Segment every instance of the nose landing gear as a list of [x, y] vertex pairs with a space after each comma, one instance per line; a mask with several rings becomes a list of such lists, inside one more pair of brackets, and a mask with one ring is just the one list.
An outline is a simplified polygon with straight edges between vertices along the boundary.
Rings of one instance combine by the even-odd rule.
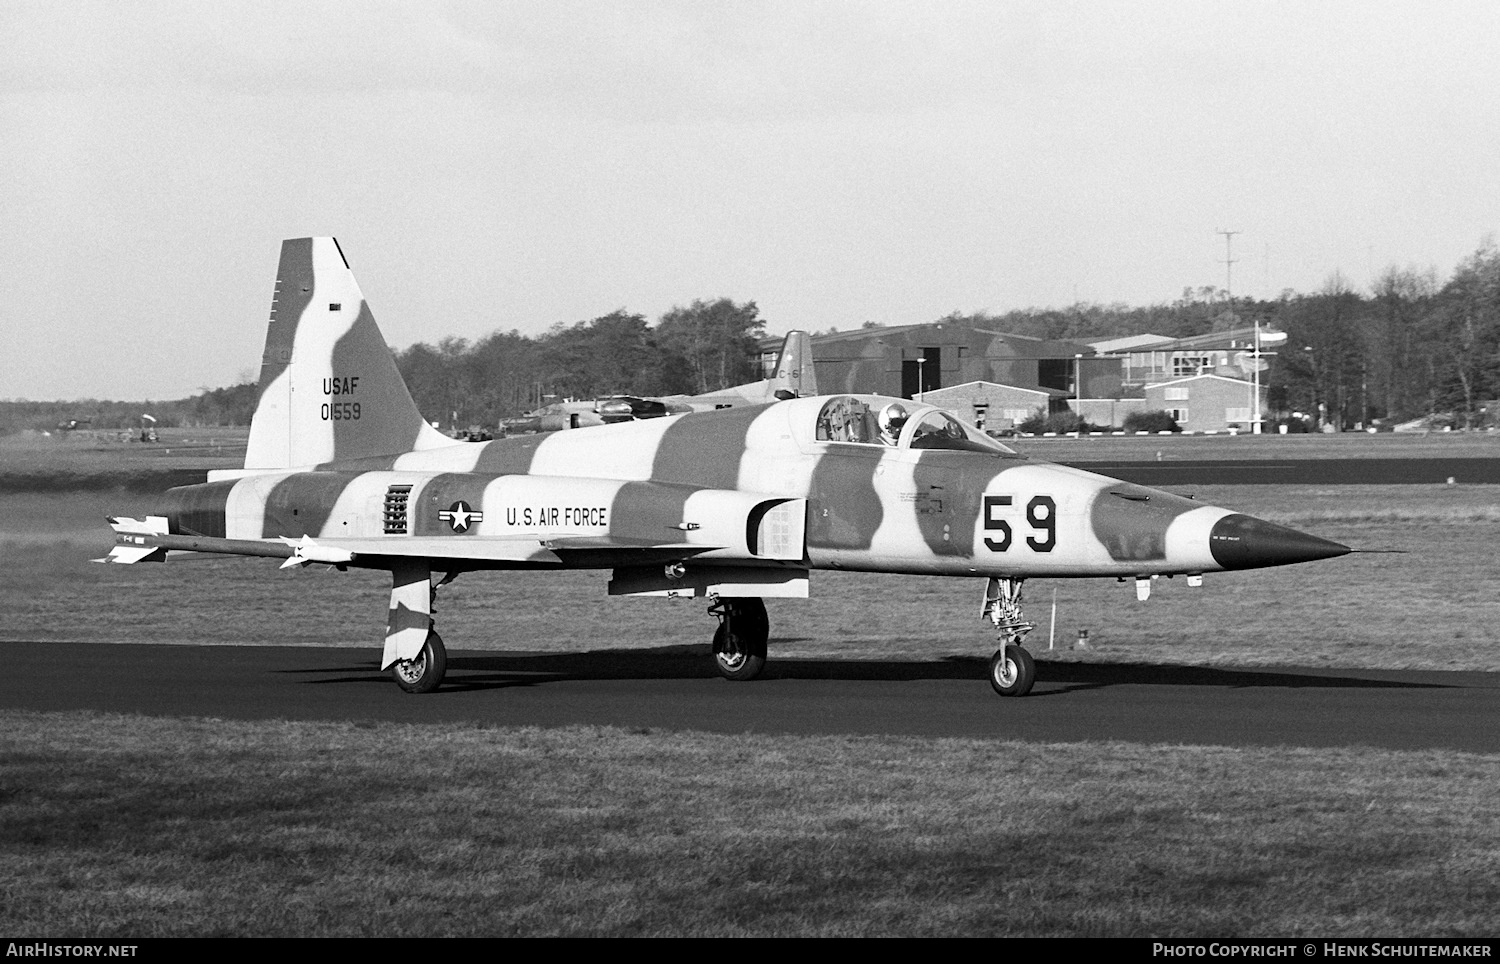
[[1024, 696], [1030, 691], [1035, 680], [1035, 663], [1032, 655], [1021, 646], [1023, 638], [1035, 628], [1035, 624], [1025, 620], [1021, 607], [1023, 578], [990, 577], [987, 583], [981, 616], [993, 622], [1001, 646], [993, 655], [990, 662], [990, 684], [997, 694], [1004, 696]]

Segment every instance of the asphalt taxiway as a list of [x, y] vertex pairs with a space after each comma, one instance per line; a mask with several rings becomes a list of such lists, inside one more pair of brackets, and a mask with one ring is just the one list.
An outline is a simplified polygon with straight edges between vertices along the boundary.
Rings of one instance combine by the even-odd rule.
[[576, 724], [737, 734], [835, 734], [1014, 739], [1043, 742], [1118, 741], [1191, 745], [1323, 747], [1352, 746], [1500, 753], [1500, 673], [1284, 668], [1249, 669], [1038, 662], [1038, 681], [1030, 697], [1008, 700], [992, 694], [980, 659], [923, 662], [775, 659], [774, 651], [761, 680], [733, 684], [715, 676], [705, 647], [564, 654], [452, 651], [445, 686], [426, 697], [403, 694], [378, 667], [378, 652], [347, 648], [0, 642], [0, 656], [12, 682], [0, 706], [37, 711], [83, 710], [179, 717], [560, 726]]

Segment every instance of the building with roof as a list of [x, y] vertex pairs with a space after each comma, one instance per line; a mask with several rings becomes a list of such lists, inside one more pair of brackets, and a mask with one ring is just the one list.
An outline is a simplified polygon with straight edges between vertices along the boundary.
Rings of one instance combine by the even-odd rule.
[[897, 327], [876, 327], [812, 336], [818, 386], [823, 393], [869, 393], [909, 397], [971, 382], [979, 382], [1076, 396], [1111, 397], [1120, 391], [1119, 360], [1096, 356], [1092, 348], [1082, 342], [1042, 339], [1000, 332], [962, 321], [944, 321]]
[[982, 430], [992, 433], [1002, 433], [1012, 430], [1039, 410], [1049, 412], [1067, 404], [1067, 393], [1052, 389], [1026, 388], [1004, 385], [989, 381], [978, 380], [922, 393], [919, 401], [934, 405], [954, 413]]
[[[1131, 413], [1165, 410], [1187, 431], [1249, 430], [1254, 409], [1255, 328], [1248, 327], [1179, 339], [1147, 334], [1085, 342], [1008, 334], [960, 319], [894, 327], [872, 327], [812, 336], [814, 363], [821, 393], [877, 394], [916, 398], [947, 408], [990, 431], [1004, 431], [1041, 409], [1051, 412], [1072, 409], [1093, 425], [1119, 427]], [[1260, 385], [1261, 413], [1267, 412], [1265, 386]], [[773, 339], [766, 339], [768, 356], [774, 358]]]
[[[1204, 432], [1234, 429], [1249, 431], [1252, 425], [1255, 385], [1249, 380], [1207, 373], [1145, 385], [1143, 390], [1146, 410], [1163, 410], [1169, 412], [1184, 431]], [[1265, 413], [1265, 386], [1261, 385], [1261, 411]]]
[[[1117, 358], [1121, 367], [1120, 375], [1123, 386], [1136, 386], [1205, 374], [1214, 374], [1232, 378], [1251, 378], [1256, 331], [1253, 325], [1235, 329], [1176, 339], [1150, 335], [1135, 336], [1091, 343], [1090, 347], [1105, 356]], [[1269, 333], [1263, 328], [1261, 334], [1264, 339]]]

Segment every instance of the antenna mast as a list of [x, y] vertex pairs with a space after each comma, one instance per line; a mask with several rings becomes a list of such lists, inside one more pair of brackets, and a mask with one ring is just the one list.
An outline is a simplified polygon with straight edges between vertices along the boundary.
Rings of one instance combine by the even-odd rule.
[[1226, 257], [1223, 262], [1226, 266], [1226, 296], [1229, 303], [1232, 319], [1233, 315], [1232, 284], [1232, 267], [1236, 260], [1232, 256], [1232, 239], [1234, 235], [1242, 232], [1238, 230], [1217, 230], [1216, 233], [1224, 235], [1226, 243]]
[[[1253, 341], [1251, 393], [1251, 420], [1250, 429], [1252, 434], [1261, 434], [1260, 388], [1259, 369], [1261, 362], [1260, 328], [1257, 316]], [[1226, 244], [1226, 256], [1223, 262], [1226, 266], [1226, 297], [1229, 307], [1231, 331], [1235, 320], [1232, 290], [1232, 266], [1237, 260], [1232, 257], [1232, 240], [1234, 235], [1242, 232], [1238, 230], [1217, 230], [1216, 233], [1224, 235]]]

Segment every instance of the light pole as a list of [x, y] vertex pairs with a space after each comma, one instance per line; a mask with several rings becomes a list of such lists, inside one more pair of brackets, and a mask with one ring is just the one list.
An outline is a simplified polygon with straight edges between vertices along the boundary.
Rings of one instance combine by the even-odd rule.
[[1075, 354], [1074, 380], [1075, 386], [1075, 414], [1081, 422], [1082, 418], [1081, 411], [1081, 360], [1083, 356], [1080, 354]]
[[1309, 372], [1311, 384], [1312, 414], [1314, 431], [1321, 432], [1322, 424], [1322, 405], [1319, 399], [1318, 387], [1319, 383], [1316, 354], [1313, 346], [1306, 346], [1302, 349], [1308, 361]]
[[919, 374], [917, 390], [917, 400], [922, 402], [925, 386], [924, 373], [925, 356], [919, 356], [917, 360]]
[[[1271, 330], [1263, 332], [1258, 319], [1255, 323], [1252, 381], [1252, 434], [1262, 434], [1262, 415], [1260, 389], [1260, 373], [1263, 364], [1262, 359], [1266, 353], [1262, 349], [1266, 346], [1279, 346], [1287, 341], [1287, 335], [1284, 331]], [[1276, 355], [1276, 351], [1268, 354]]]
[[1260, 385], [1260, 362], [1261, 352], [1259, 319], [1255, 321], [1252, 389], [1253, 393], [1252, 404], [1252, 435], [1261, 434]]

